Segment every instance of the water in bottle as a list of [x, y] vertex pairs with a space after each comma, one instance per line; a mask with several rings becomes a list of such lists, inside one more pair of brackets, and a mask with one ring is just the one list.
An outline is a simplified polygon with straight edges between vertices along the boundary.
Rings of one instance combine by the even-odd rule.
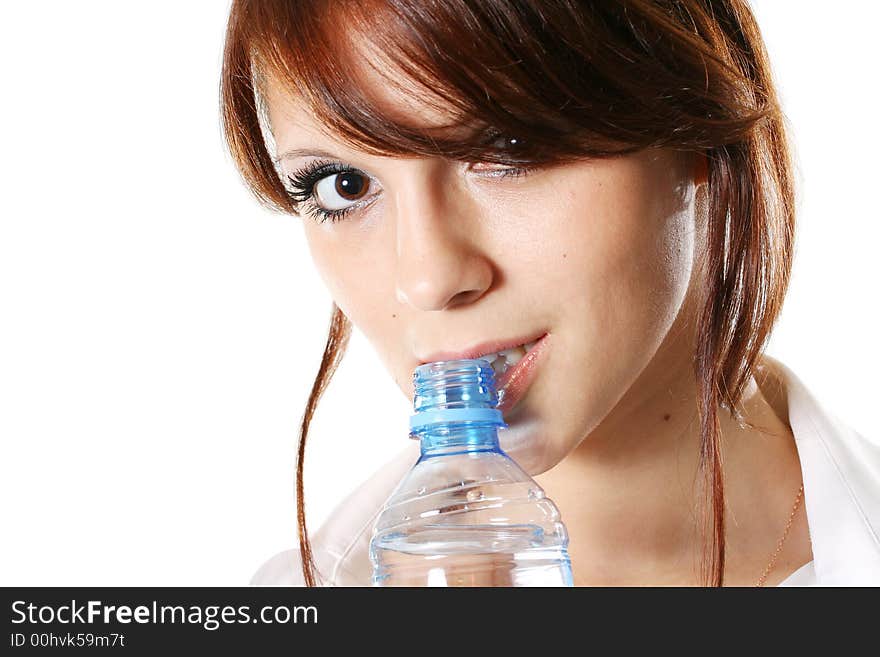
[[494, 370], [486, 359], [462, 359], [428, 363], [417, 367], [413, 375], [415, 386], [414, 413], [410, 418], [410, 437], [420, 440], [421, 452], [419, 460], [393, 491], [375, 523], [370, 546], [374, 586], [573, 586], [567, 535], [558, 510], [539, 485], [499, 447], [498, 430], [507, 427], [497, 406]]

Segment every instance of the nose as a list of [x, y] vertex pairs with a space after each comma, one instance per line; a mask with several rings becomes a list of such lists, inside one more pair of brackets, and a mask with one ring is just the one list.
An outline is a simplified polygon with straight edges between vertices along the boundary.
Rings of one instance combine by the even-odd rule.
[[399, 301], [422, 311], [442, 310], [473, 302], [482, 296], [491, 286], [493, 278], [492, 264], [481, 247], [476, 204], [469, 201], [465, 193], [443, 184], [443, 176], [426, 173], [400, 189], [395, 196], [394, 208], [396, 216], [397, 253], [396, 294]]

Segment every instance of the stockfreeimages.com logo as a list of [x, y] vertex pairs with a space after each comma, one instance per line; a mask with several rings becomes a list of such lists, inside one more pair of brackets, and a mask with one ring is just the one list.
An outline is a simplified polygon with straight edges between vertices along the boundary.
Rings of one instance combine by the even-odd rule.
[[135, 623], [146, 624], [198, 624], [211, 631], [218, 629], [223, 624], [248, 623], [282, 624], [293, 623], [318, 623], [317, 608], [313, 606], [266, 605], [260, 608], [254, 615], [249, 605], [235, 606], [207, 605], [160, 605], [155, 600], [149, 605], [110, 605], [98, 600], [90, 600], [82, 604], [72, 599], [70, 604], [40, 606], [20, 600], [12, 603], [13, 624], [49, 624], [53, 623], [68, 624], [116, 623], [125, 624]]

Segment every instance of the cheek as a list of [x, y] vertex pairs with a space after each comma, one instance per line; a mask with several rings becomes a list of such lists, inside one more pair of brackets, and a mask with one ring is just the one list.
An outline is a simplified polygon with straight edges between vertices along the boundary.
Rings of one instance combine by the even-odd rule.
[[586, 277], [596, 283], [590, 287], [590, 306], [599, 313], [597, 328], [616, 351], [628, 350], [634, 354], [639, 352], [638, 345], [646, 350], [645, 356], [652, 353], [673, 323], [687, 292], [693, 259], [693, 253], [687, 209], [679, 205], [669, 193], [652, 193], [650, 181], [642, 181], [632, 188], [643, 193], [611, 194], [601, 197], [604, 202], [597, 207], [595, 239], [584, 245], [586, 253]]
[[[395, 345], [403, 344], [401, 337], [404, 327], [399, 307], [394, 303], [393, 258], [382, 250], [382, 236], [371, 237], [369, 231], [362, 233], [363, 239], [357, 240], [350, 231], [358, 229], [354, 225], [343, 227], [337, 225], [329, 230], [320, 225], [306, 228], [306, 237], [313, 262], [326, 288], [336, 304], [366, 338], [374, 345], [390, 371], [394, 371], [391, 362], [387, 359], [395, 355]], [[348, 235], [340, 235], [344, 231], [349, 231]]]
[[565, 307], [575, 306], [588, 311], [605, 329], [627, 330], [627, 326], [655, 323], [669, 325], [687, 289], [693, 263], [693, 212], [687, 196], [679, 192], [674, 178], [660, 167], [633, 158], [571, 170], [554, 179], [553, 194], [543, 194], [542, 209], [532, 208], [529, 212], [535, 234], [541, 235], [532, 266], [540, 266], [542, 288]]
[[595, 238], [584, 245], [587, 276], [598, 284], [591, 286], [594, 306], [607, 314], [612, 325], [618, 329], [643, 331], [654, 325], [656, 331], [665, 332], [674, 319], [686, 293], [693, 263], [693, 251], [686, 211], [652, 197], [631, 194], [622, 198], [612, 197], [597, 208]]
[[316, 269], [332, 298], [342, 311], [357, 325], [366, 327], [371, 324], [371, 317], [378, 312], [382, 298], [387, 295], [383, 265], [387, 264], [384, 258], [376, 257], [371, 248], [353, 248], [352, 236], [342, 234], [351, 228], [337, 225], [328, 227], [323, 225], [306, 226], [305, 231], [310, 253]]
[[583, 399], [591, 399], [587, 420], [581, 415], [569, 418], [580, 430], [592, 425], [615, 403], [657, 351], [680, 310], [688, 290], [693, 262], [693, 210], [686, 197], [677, 191], [676, 182], [668, 175], [627, 162], [593, 171], [557, 188], [556, 200], [540, 233], [552, 240], [558, 255], [542, 269], [541, 284], [547, 299], [553, 299], [559, 314], [555, 322], [566, 346], [566, 356], [556, 362], [563, 380], [571, 381], [580, 394], [565, 407], [584, 411]]

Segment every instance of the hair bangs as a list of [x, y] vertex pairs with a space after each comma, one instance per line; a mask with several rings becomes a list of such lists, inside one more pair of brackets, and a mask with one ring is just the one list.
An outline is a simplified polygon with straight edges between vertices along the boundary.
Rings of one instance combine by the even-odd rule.
[[[597, 79], [595, 96], [584, 98], [565, 83], [570, 77], [584, 79], [584, 72], [554, 69], [538, 54], [554, 47], [552, 30], [547, 32], [547, 43], [519, 48], [546, 18], [536, 7], [524, 16], [456, 0], [440, 3], [342, 0], [335, 2], [253, 3], [245, 41], [249, 44], [257, 94], [271, 83], [302, 102], [333, 137], [358, 150], [382, 156], [441, 156], [455, 159], [507, 163], [514, 161], [546, 163], [629, 152], [651, 144], [649, 136], [641, 129], [628, 130], [611, 117], [620, 118], [624, 100], [609, 101], [601, 96], [608, 86]], [[517, 137], [517, 152], [496, 145], [499, 136]], [[572, 55], [563, 60], [582, 69], [588, 60]], [[424, 114], [443, 116], [443, 121], [425, 125]], [[572, 106], [583, 108], [574, 120]], [[399, 100], [389, 105], [389, 91]]]

